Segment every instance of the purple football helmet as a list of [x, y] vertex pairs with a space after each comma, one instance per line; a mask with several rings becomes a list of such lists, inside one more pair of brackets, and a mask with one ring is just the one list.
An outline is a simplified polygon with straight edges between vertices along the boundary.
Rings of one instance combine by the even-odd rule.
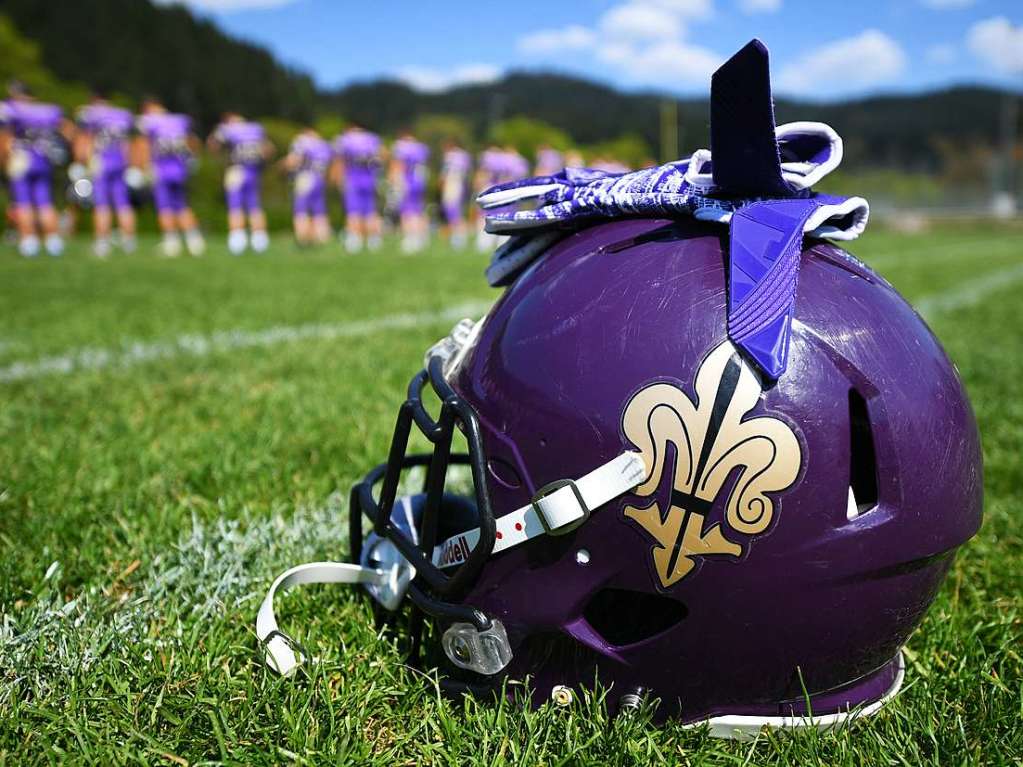
[[[612, 686], [611, 706], [645, 696], [660, 701], [659, 711], [727, 733], [767, 724], [832, 723], [858, 707], [870, 712], [897, 690], [902, 678], [901, 646], [921, 620], [960, 546], [980, 525], [982, 500], [981, 454], [976, 424], [958, 375], [934, 336], [907, 302], [882, 278], [836, 246], [814, 243], [803, 252], [787, 372], [769, 385], [726, 337], [727, 294], [721, 231], [699, 222], [631, 221], [605, 224], [571, 235], [522, 275], [481, 322], [435, 347], [401, 411], [389, 460], [353, 490], [352, 544], [354, 560], [377, 565], [366, 546], [392, 541], [419, 575], [408, 592], [417, 609], [438, 619], [451, 679], [472, 690], [526, 677], [538, 701], [600, 682]], [[413, 465], [429, 466], [425, 495], [395, 503], [399, 472]], [[444, 494], [446, 468], [455, 461], [471, 465], [474, 497], [455, 499]], [[413, 423], [436, 445], [432, 456], [405, 456]], [[429, 384], [443, 403], [436, 421], [423, 407], [421, 392]], [[455, 426], [466, 435], [468, 455], [450, 454]], [[375, 521], [375, 532], [364, 547], [359, 512]], [[378, 501], [371, 486], [383, 479]]]
[[[434, 622], [441, 650], [427, 657], [451, 691], [492, 694], [507, 680], [522, 680], [537, 702], [565, 702], [595, 682], [609, 688], [611, 710], [657, 700], [657, 714], [709, 725], [715, 735], [742, 736], [768, 726], [827, 726], [876, 710], [898, 690], [904, 676], [900, 649], [929, 607], [959, 547], [977, 531], [982, 514], [982, 461], [976, 421], [955, 369], [919, 315], [885, 280], [836, 245], [803, 239], [801, 218], [786, 229], [755, 203], [743, 208], [760, 230], [688, 220], [624, 219], [589, 226], [559, 239], [521, 270], [483, 320], [465, 321], [427, 353], [425, 368], [412, 379], [386, 462], [372, 471], [351, 493], [350, 538], [353, 564], [317, 563], [292, 569], [275, 581], [256, 621], [270, 664], [286, 675], [297, 662], [290, 640], [278, 630], [271, 603], [276, 589], [301, 582], [361, 582], [390, 614], [410, 605], [413, 662], [418, 662], [424, 615]], [[756, 288], [740, 297], [759, 313], [773, 301], [777, 367], [767, 366], [729, 320], [738, 281]], [[467, 464], [473, 490], [463, 495], [448, 493], [450, 468]], [[426, 468], [422, 494], [400, 495], [401, 477], [414, 467]], [[736, 274], [750, 245], [766, 267]], [[434, 445], [428, 454], [408, 453], [413, 429]], [[777, 154], [761, 175], [777, 175]], [[764, 134], [775, 135], [771, 117], [762, 121]]]

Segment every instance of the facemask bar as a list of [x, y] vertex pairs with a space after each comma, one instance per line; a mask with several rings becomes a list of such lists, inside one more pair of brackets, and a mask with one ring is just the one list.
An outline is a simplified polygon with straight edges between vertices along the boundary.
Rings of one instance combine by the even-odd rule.
[[[490, 628], [491, 622], [484, 613], [474, 608], [444, 601], [463, 595], [476, 580], [483, 566], [492, 553], [496, 535], [496, 525], [486, 485], [485, 455], [478, 420], [472, 408], [450, 387], [443, 375], [443, 358], [436, 355], [430, 358], [427, 369], [419, 372], [409, 384], [407, 398], [400, 408], [387, 463], [376, 467], [351, 490], [350, 536], [352, 561], [360, 562], [363, 536], [361, 515], [366, 514], [378, 536], [389, 539], [416, 570], [418, 576], [409, 590], [409, 597], [423, 611], [434, 616], [471, 623], [482, 631]], [[472, 476], [480, 534], [479, 541], [461, 566], [448, 576], [431, 561], [436, 541], [447, 471], [450, 464], [469, 465]], [[393, 524], [391, 518], [402, 471], [417, 466], [427, 466], [424, 488], [426, 499], [420, 527], [418, 544]], [[408, 454], [408, 444], [413, 423], [433, 445], [433, 454]], [[422, 391], [428, 380], [441, 402], [440, 414], [435, 422], [422, 404]], [[468, 446], [468, 454], [451, 454], [451, 445], [455, 426], [462, 427]], [[374, 498], [373, 487], [381, 482], [379, 501]], [[421, 588], [424, 580], [428, 589]]]

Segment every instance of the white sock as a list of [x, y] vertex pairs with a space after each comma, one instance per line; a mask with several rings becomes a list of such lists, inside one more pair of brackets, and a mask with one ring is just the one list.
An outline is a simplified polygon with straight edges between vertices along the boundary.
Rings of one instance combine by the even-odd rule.
[[169, 232], [164, 234], [162, 242], [162, 248], [163, 254], [167, 257], [176, 257], [180, 255], [182, 244], [180, 238], [176, 232]]
[[261, 253], [266, 251], [269, 246], [269, 238], [268, 233], [264, 230], [253, 230], [250, 237], [251, 245], [254, 251]]
[[[229, 232], [228, 239], [228, 246], [229, 252], [233, 255], [241, 255], [245, 250], [247, 246], [247, 235], [245, 229], [234, 229]], [[192, 249], [190, 244], [189, 249]]]
[[478, 251], [483, 252], [487, 251], [491, 249], [491, 236], [486, 232], [481, 230], [478, 234], [476, 243]]
[[374, 251], [379, 250], [382, 244], [382, 240], [380, 235], [370, 235], [367, 240], [367, 243], [369, 250]]
[[361, 236], [350, 231], [345, 238], [345, 249], [351, 253], [356, 253], [362, 249], [363, 243]]
[[108, 257], [111, 251], [111, 240], [107, 237], [97, 237], [94, 242], [93, 247], [93, 251], [96, 256], [100, 258], [104, 258]]
[[40, 248], [40, 243], [39, 238], [35, 235], [29, 235], [21, 238], [19, 242], [19, 251], [22, 256], [30, 258], [38, 255]]
[[186, 246], [190, 254], [194, 257], [202, 256], [205, 251], [205, 241], [201, 232], [197, 229], [193, 229], [185, 232], [185, 240]]
[[63, 252], [64, 248], [64, 244], [63, 240], [59, 234], [48, 234], [45, 239], [45, 248], [50, 256], [60, 256]]
[[122, 234], [120, 238], [120, 248], [126, 253], [131, 253], [135, 251], [137, 244], [135, 236], [133, 235]]

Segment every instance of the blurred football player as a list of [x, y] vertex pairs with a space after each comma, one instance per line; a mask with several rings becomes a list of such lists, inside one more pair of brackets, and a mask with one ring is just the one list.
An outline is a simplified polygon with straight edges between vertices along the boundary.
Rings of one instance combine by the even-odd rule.
[[372, 251], [380, 248], [382, 224], [377, 208], [377, 188], [379, 171], [381, 163], [381, 143], [378, 136], [358, 126], [353, 126], [334, 140], [334, 148], [337, 159], [335, 181], [341, 185], [346, 217], [345, 228], [345, 249], [353, 253], [361, 250], [364, 241]]
[[333, 159], [333, 153], [330, 145], [314, 128], [306, 128], [297, 135], [283, 161], [284, 166], [293, 178], [293, 223], [295, 238], [299, 245], [324, 244], [330, 239], [330, 227], [327, 215], [326, 188], [326, 177]]
[[429, 148], [407, 132], [402, 134], [393, 146], [390, 173], [391, 183], [401, 190], [399, 207], [402, 236], [402, 250], [406, 253], [413, 253], [421, 250], [426, 246], [428, 239], [428, 224], [425, 208], [428, 173]]
[[[247, 121], [238, 113], [228, 112], [223, 115], [221, 122], [208, 138], [210, 150], [226, 152], [229, 163], [224, 176], [225, 195], [228, 212], [228, 249], [234, 255], [241, 255], [248, 245], [257, 253], [265, 252], [269, 245], [266, 217], [261, 202], [261, 177], [264, 163], [271, 157], [273, 148], [266, 136], [264, 128], [259, 123]], [[246, 232], [246, 215], [251, 234]]]
[[[501, 182], [505, 161], [504, 152], [495, 145], [490, 145], [480, 155], [474, 180], [473, 187], [474, 191], [477, 195]], [[483, 215], [476, 206], [471, 206], [476, 230], [476, 246], [481, 253], [493, 249], [499, 240], [498, 236], [486, 232], [484, 226], [485, 222]]]
[[140, 136], [136, 144], [142, 156], [142, 165], [150, 169], [153, 179], [153, 196], [160, 228], [163, 235], [162, 249], [165, 256], [174, 257], [181, 253], [180, 233], [184, 235], [185, 245], [191, 255], [198, 257], [205, 252], [205, 242], [192, 209], [188, 202], [187, 185], [195, 152], [200, 144], [191, 131], [191, 119], [186, 115], [168, 112], [159, 101], [151, 98], [145, 101], [137, 125]]
[[448, 142], [445, 148], [441, 173], [441, 204], [450, 244], [457, 249], [465, 248], [467, 239], [467, 227], [464, 212], [470, 184], [470, 174], [472, 162], [470, 154], [454, 142]]
[[34, 257], [40, 252], [40, 232], [46, 252], [56, 257], [63, 252], [63, 240], [59, 232], [59, 220], [52, 198], [53, 168], [65, 160], [65, 142], [62, 136], [63, 118], [61, 109], [57, 106], [36, 101], [22, 84], [16, 82], [9, 85], [9, 99], [0, 103], [0, 158], [5, 164], [9, 184], [11, 204], [17, 224], [19, 239], [19, 252], [26, 257]]
[[589, 167], [609, 173], [616, 174], [628, 173], [632, 169], [627, 165], [616, 159], [605, 156], [599, 156], [594, 158]]
[[[491, 146], [483, 154], [480, 161], [480, 171], [477, 175], [476, 189], [481, 192], [497, 184], [503, 184], [527, 177], [529, 173], [529, 163], [513, 146], [501, 148]], [[505, 237], [486, 232], [481, 218], [477, 236], [477, 247], [481, 252], [491, 250], [501, 244]], [[495, 209], [488, 213], [502, 213], [514, 211], [517, 205], [511, 205]]]
[[544, 144], [538, 148], [535, 168], [533, 174], [535, 176], [541, 176], [552, 175], [564, 169], [565, 165], [564, 157], [561, 152], [548, 145]]
[[[74, 153], [76, 161], [85, 167], [91, 187], [95, 234], [94, 253], [103, 259], [110, 254], [113, 220], [115, 213], [120, 231], [118, 241], [125, 252], [133, 252], [136, 242], [136, 223], [134, 210], [130, 201], [125, 176], [128, 163], [128, 144], [134, 124], [133, 115], [129, 111], [112, 105], [97, 93], [89, 104], [81, 108], [77, 114]], [[73, 185], [77, 188], [84, 179], [72, 178]]]

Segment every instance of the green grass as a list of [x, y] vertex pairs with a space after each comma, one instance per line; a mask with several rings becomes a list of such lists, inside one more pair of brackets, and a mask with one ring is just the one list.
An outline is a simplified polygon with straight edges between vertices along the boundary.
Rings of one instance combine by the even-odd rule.
[[[401, 258], [391, 246], [379, 255], [341, 256], [337, 248], [299, 252], [281, 234], [267, 257], [229, 258], [217, 241], [205, 259], [157, 260], [149, 243], [136, 255], [97, 262], [80, 242], [61, 260], [25, 261], [0, 253], [0, 764], [72, 763], [521, 764], [1023, 764], [1023, 465], [1020, 454], [1023, 429], [1023, 280], [993, 290], [980, 301], [938, 311], [929, 319], [965, 377], [980, 422], [986, 458], [986, 519], [980, 534], [964, 548], [928, 617], [909, 643], [907, 686], [878, 717], [835, 733], [766, 734], [752, 744], [725, 743], [675, 725], [654, 728], [642, 717], [609, 721], [597, 697], [564, 710], [442, 701], [432, 680], [403, 667], [399, 649], [375, 637], [368, 602], [351, 589], [311, 588], [288, 598], [285, 621], [321, 659], [296, 681], [282, 681], [262, 668], [253, 631], [254, 612], [272, 577], [297, 561], [345, 556], [344, 492], [368, 467], [383, 459], [404, 388], [426, 348], [453, 324], [437, 318], [390, 329], [350, 324], [401, 313], [426, 317], [453, 305], [493, 298], [481, 277], [482, 257], [437, 247], [419, 258]], [[875, 229], [852, 250], [880, 268], [909, 298], [930, 302], [983, 276], [1023, 264], [1021, 230], [972, 226], [909, 235]], [[190, 335], [312, 324], [343, 328], [333, 337], [195, 353], [195, 340], [147, 362], [132, 364], [132, 343], [157, 345]], [[107, 354], [103, 365], [3, 381], [3, 370], [89, 348], [79, 362]]]

